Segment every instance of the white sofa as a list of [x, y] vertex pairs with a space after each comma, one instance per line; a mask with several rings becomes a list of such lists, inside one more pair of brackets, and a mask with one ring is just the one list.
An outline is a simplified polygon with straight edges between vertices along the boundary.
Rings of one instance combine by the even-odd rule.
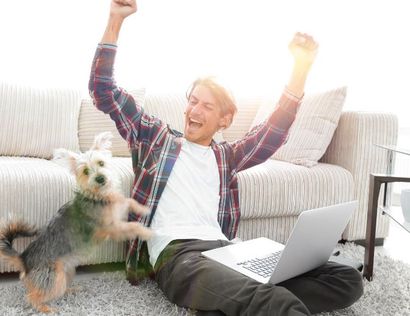
[[[308, 209], [358, 199], [359, 206], [343, 236], [347, 240], [364, 239], [368, 199], [368, 181], [370, 172], [386, 172], [388, 163], [386, 153], [374, 146], [375, 143], [395, 144], [397, 137], [397, 118], [391, 113], [343, 112], [336, 131], [326, 152], [319, 164], [311, 168], [271, 159], [260, 165], [238, 174], [242, 215], [239, 227], [239, 237], [247, 239], [263, 235], [284, 243], [299, 214]], [[16, 214], [29, 222], [38, 226], [45, 225], [57, 210], [73, 196], [74, 180], [66, 169], [49, 160], [52, 150], [58, 146], [85, 151], [89, 146], [95, 133], [104, 130], [115, 130], [114, 124], [105, 116], [93, 108], [91, 100], [81, 100], [78, 93], [52, 90], [39, 91], [24, 87], [14, 87], [3, 84], [0, 88], [0, 115], [3, 119], [0, 140], [0, 219], [7, 219], [10, 213]], [[186, 101], [184, 95], [145, 94], [142, 90], [134, 92], [135, 98], [139, 98], [147, 112], [160, 117], [174, 128], [181, 130]], [[248, 131], [261, 103], [257, 100], [238, 100], [239, 111], [232, 126], [222, 134], [225, 141], [232, 141], [242, 136]], [[121, 181], [121, 190], [129, 197], [133, 179], [132, 164], [124, 141], [115, 133], [113, 166]], [[106, 242], [82, 264], [92, 264], [123, 261], [125, 257], [125, 243]], [[388, 224], [385, 218], [379, 218], [377, 237], [382, 238], [388, 235]], [[29, 240], [21, 239], [14, 244], [21, 250], [26, 246]], [[9, 272], [14, 270], [0, 261], [0, 272]], [[67, 137], [75, 144], [67, 144]], [[40, 147], [37, 151], [32, 147]]]

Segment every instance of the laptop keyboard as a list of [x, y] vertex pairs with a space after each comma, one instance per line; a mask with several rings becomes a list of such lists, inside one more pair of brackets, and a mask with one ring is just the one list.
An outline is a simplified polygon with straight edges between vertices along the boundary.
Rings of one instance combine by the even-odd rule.
[[239, 265], [248, 270], [265, 278], [271, 276], [276, 265], [279, 259], [280, 255], [282, 251], [278, 251], [261, 258], [257, 258], [237, 263], [237, 265]]

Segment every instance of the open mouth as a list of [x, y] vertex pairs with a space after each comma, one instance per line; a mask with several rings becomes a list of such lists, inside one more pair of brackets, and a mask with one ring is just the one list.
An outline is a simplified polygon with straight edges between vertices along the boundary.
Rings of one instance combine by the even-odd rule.
[[194, 129], [198, 129], [202, 127], [203, 124], [200, 122], [194, 119], [192, 119], [190, 118], [188, 122], [189, 127]]

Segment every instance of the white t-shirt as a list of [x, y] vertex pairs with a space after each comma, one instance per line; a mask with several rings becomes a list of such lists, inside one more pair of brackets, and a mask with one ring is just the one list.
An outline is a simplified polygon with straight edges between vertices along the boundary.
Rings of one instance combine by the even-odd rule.
[[147, 242], [150, 261], [153, 267], [162, 250], [173, 240], [182, 239], [221, 240], [227, 240], [221, 229], [217, 219], [220, 198], [219, 194], [220, 184], [217, 162], [212, 147], [204, 146], [190, 142], [184, 139], [181, 150], [160, 199], [151, 227], [155, 234]]

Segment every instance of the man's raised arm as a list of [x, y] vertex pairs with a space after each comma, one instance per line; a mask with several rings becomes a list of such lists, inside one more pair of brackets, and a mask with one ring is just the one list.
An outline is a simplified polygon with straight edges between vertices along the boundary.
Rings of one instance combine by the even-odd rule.
[[116, 44], [120, 33], [121, 26], [125, 18], [133, 13], [137, 10], [136, 0], [112, 0], [111, 5], [109, 19], [103, 36], [96, 50], [91, 70], [89, 85], [89, 92], [97, 108], [110, 116], [115, 123], [118, 130], [122, 137], [131, 145], [139, 140], [141, 127], [140, 124], [141, 118], [144, 114], [142, 107], [135, 102], [134, 98], [123, 89], [119, 88], [116, 84], [113, 73], [114, 64], [117, 48]]
[[282, 145], [295, 118], [298, 107], [304, 94], [304, 88], [311, 67], [316, 57], [318, 46], [317, 42], [309, 35], [300, 33], [296, 33], [289, 45], [289, 49], [294, 59], [294, 64], [290, 79], [281, 97], [275, 110], [265, 122], [255, 127], [242, 138], [232, 144], [235, 154], [235, 159], [238, 172], [239, 171], [249, 168], [265, 161]]
[[119, 35], [122, 24], [125, 18], [137, 11], [137, 5], [135, 0], [112, 0], [110, 10], [110, 14], [106, 29], [102, 38], [101, 41], [102, 44], [112, 44], [116, 45]]
[[292, 73], [289, 81], [287, 86], [287, 90], [297, 98], [301, 98], [304, 93], [304, 89], [306, 80], [311, 67], [316, 57], [318, 49], [318, 43], [314, 40], [312, 36], [304, 33], [303, 34], [298, 32], [295, 35], [289, 45], [289, 49], [294, 59], [294, 64]]

